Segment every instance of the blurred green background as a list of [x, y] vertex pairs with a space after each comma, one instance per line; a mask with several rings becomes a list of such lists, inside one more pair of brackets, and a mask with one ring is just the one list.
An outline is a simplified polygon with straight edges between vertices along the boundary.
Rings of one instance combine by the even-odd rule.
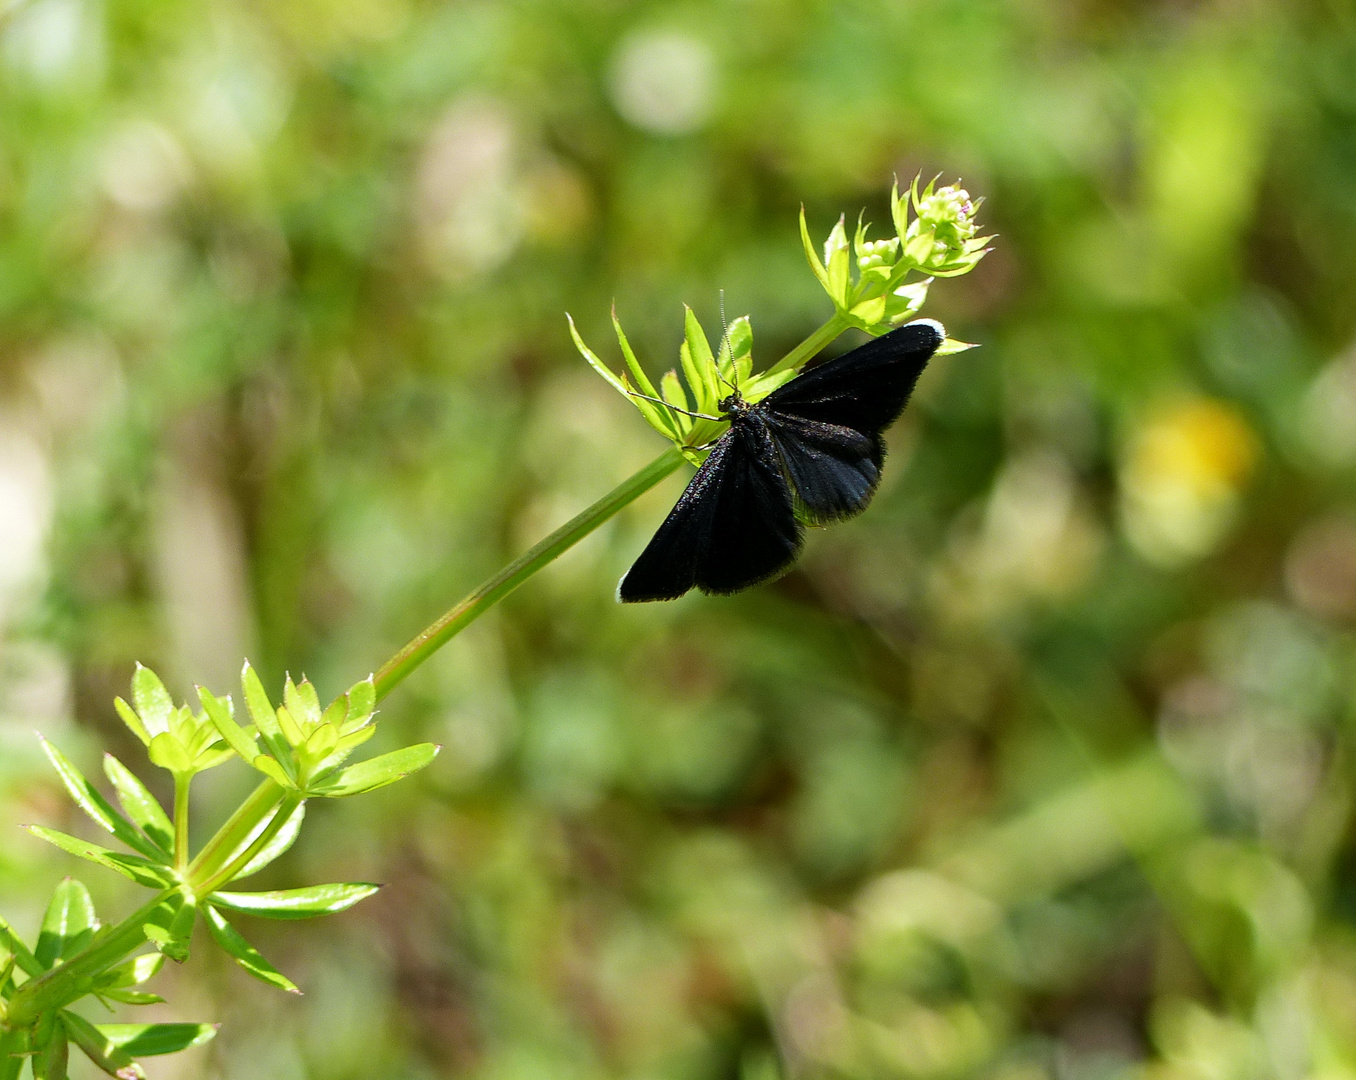
[[[0, 26], [0, 909], [27, 933], [71, 860], [12, 827], [23, 820], [83, 829], [36, 748], [35, 726], [95, 773], [100, 749], [145, 762], [110, 708], [141, 659], [184, 694], [197, 681], [228, 693], [247, 654], [271, 682], [304, 670], [330, 695], [372, 670], [444, 606], [665, 448], [570, 347], [563, 312], [611, 363], [610, 302], [653, 372], [675, 364], [685, 300], [714, 328], [719, 308], [753, 317], [756, 362], [770, 364], [830, 314], [795, 235], [800, 203], [819, 238], [842, 211], [886, 224], [891, 176], [962, 176], [999, 241], [971, 277], [937, 283], [925, 312], [982, 349], [935, 362], [892, 440], [884, 490], [864, 517], [814, 537], [794, 574], [738, 597], [620, 608], [612, 590], [687, 479], [675, 476], [520, 590], [387, 700], [377, 749], [430, 738], [445, 752], [420, 778], [366, 799], [315, 807], [301, 842], [259, 885], [364, 879], [387, 882], [380, 896], [328, 922], [245, 927], [307, 996], [268, 992], [205, 947], [161, 981], [156, 1017], [224, 1021], [214, 1045], [153, 1064], [159, 1077], [735, 1080], [993, 1077], [997, 1080], [1340, 1080], [1356, 1073], [1356, 6], [1349, 0], [733, 0], [717, 2], [321, 0], [193, 4], [162, 0], [11, 0]], [[202, 781], [196, 819], [206, 829], [251, 783], [237, 765]], [[107, 918], [141, 898], [83, 869]]]

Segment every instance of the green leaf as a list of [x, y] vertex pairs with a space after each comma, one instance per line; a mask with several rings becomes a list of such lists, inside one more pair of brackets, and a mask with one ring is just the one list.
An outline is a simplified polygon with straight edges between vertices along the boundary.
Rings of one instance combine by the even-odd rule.
[[141, 955], [106, 970], [97, 980], [95, 986], [97, 990], [103, 992], [120, 990], [146, 982], [156, 974], [164, 964], [165, 958], [161, 953], [156, 952]]
[[34, 1080], [66, 1080], [69, 1052], [66, 1028], [61, 1023], [54, 1023], [48, 1037], [39, 1048], [32, 1060], [32, 1069]]
[[78, 1015], [64, 1009], [60, 1014], [61, 1021], [69, 1037], [95, 1065], [108, 1074], [122, 1080], [145, 1080], [145, 1074], [128, 1053], [120, 1048], [91, 1023]]
[[109, 1043], [126, 1052], [138, 1057], [160, 1056], [175, 1053], [210, 1041], [216, 1035], [219, 1024], [170, 1023], [148, 1024], [116, 1024], [98, 1025], [98, 1031]]
[[312, 789], [311, 794], [327, 797], [344, 797], [371, 791], [395, 782], [431, 763], [441, 748], [430, 743], [423, 743], [397, 750], [348, 767], [319, 783]]
[[288, 756], [289, 748], [279, 728], [276, 713], [260, 680], [250, 665], [245, 663], [242, 673], [242, 685], [248, 711], [258, 731], [275, 758]]
[[219, 699], [200, 685], [197, 691], [207, 717], [222, 737], [243, 761], [251, 762], [259, 751], [255, 740], [235, 720], [230, 710], [229, 699]]
[[152, 737], [148, 753], [152, 763], [177, 775], [186, 774], [192, 772], [192, 761], [187, 752], [175, 736], [166, 731]]
[[857, 304], [851, 309], [850, 314], [857, 319], [866, 327], [874, 327], [885, 318], [888, 296], [883, 294], [877, 297], [865, 300]]
[[348, 758], [354, 750], [376, 734], [375, 725], [368, 725], [342, 737], [332, 751], [313, 768], [313, 779], [320, 779], [329, 771], [335, 768]]
[[317, 694], [312, 683], [304, 678], [300, 684], [294, 684], [289, 674], [286, 680], [284, 692], [284, 705], [301, 726], [310, 727], [319, 723], [321, 716], [321, 709]]
[[209, 904], [204, 907], [205, 921], [214, 939], [245, 971], [264, 982], [289, 992], [299, 994], [299, 989], [285, 976], [280, 973], [237, 932], [214, 907]]
[[735, 384], [742, 388], [747, 386], [752, 376], [752, 353], [753, 337], [749, 316], [741, 316], [731, 322], [725, 335], [722, 348], [722, 352], [727, 366], [727, 374]]
[[91, 897], [86, 887], [76, 879], [67, 877], [57, 885], [45, 914], [34, 955], [43, 968], [50, 968], [64, 958], [73, 955], [89, 943], [98, 925]]
[[154, 860], [160, 859], [164, 854], [138, 832], [131, 823], [118, 814], [102, 795], [88, 781], [71, 762], [43, 737], [39, 736], [44, 751], [58, 773], [70, 796], [90, 818], [127, 846]]
[[157, 906], [142, 927], [143, 933], [159, 952], [177, 963], [183, 963], [188, 959], [192, 933], [197, 911], [194, 905], [186, 903], [182, 894], [176, 893]]
[[833, 294], [827, 272], [816, 251], [809, 233], [804, 207], [802, 205], [799, 218], [800, 230], [804, 252], [812, 271], [825, 290], [832, 298]]
[[[300, 746], [305, 740], [305, 734], [289, 708], [285, 705], [280, 707], [275, 711], [279, 727], [289, 746], [294, 749]], [[287, 760], [285, 755], [282, 760]]]
[[154, 672], [138, 663], [132, 682], [133, 703], [146, 731], [152, 739], [158, 734], [168, 731], [171, 716], [175, 710], [169, 693]]
[[[627, 367], [636, 386], [641, 393], [653, 398], [659, 396], [656, 389], [636, 357], [617, 317], [614, 305], [612, 313], [612, 323]], [[642, 405], [649, 406], [656, 419], [650, 420], [651, 424], [674, 439], [681, 439], [681, 432], [669, 412], [641, 399], [632, 398], [639, 409]]]
[[[687, 410], [692, 410], [692, 403], [682, 385], [675, 370], [669, 369], [661, 378], [661, 395], [666, 402], [679, 408]], [[676, 417], [674, 422], [681, 422]]]
[[595, 371], [601, 376], [619, 393], [626, 397], [630, 396], [619, 377], [614, 373], [586, 346], [578, 332], [571, 315], [567, 313], [566, 317], [572, 339], [577, 349]]
[[[290, 848], [299, 834], [305, 817], [305, 802], [299, 802], [288, 819], [273, 837], [245, 866], [232, 880], [239, 880], [257, 872], [275, 860]], [[258, 834], [256, 830], [239, 850], [244, 851]], [[272, 820], [269, 816], [260, 828]]]
[[941, 356], [954, 355], [978, 347], [978, 345], [973, 343], [967, 343], [948, 338], [946, 338], [933, 356]]
[[378, 891], [379, 885], [367, 883], [345, 883], [341, 884], [326, 884], [291, 890], [253, 893], [217, 892], [210, 897], [210, 903], [218, 907], [266, 918], [289, 920], [312, 918], [344, 911]]
[[31, 977], [37, 977], [46, 970], [3, 917], [0, 917], [0, 946], [7, 950], [13, 957], [22, 970]]
[[163, 865], [135, 856], [116, 853], [97, 845], [43, 826], [30, 825], [24, 826], [29, 832], [69, 853], [115, 871], [142, 885], [158, 889], [174, 885], [173, 876]]
[[845, 218], [841, 216], [825, 241], [824, 258], [828, 276], [827, 289], [836, 306], [842, 308], [847, 306], [850, 283], [850, 251], [845, 228]]
[[120, 989], [106, 989], [93, 992], [98, 996], [129, 1005], [140, 1006], [163, 1003], [166, 999], [154, 992], [143, 992]]
[[137, 848], [154, 860], [170, 860], [173, 844], [173, 827], [163, 808], [136, 776], [111, 754], [104, 754], [104, 773], [113, 785], [120, 804], [130, 819], [149, 838], [153, 851]]
[[289, 774], [275, 758], [261, 754], [255, 757], [251, 763], [254, 768], [261, 772], [282, 787], [295, 790], [297, 786]]
[[345, 718], [340, 726], [341, 734], [346, 735], [368, 724], [373, 715], [376, 703], [374, 680], [370, 677], [355, 684], [347, 691], [347, 709]]
[[685, 339], [680, 354], [685, 375], [697, 401], [696, 411], [711, 414], [716, 414], [721, 396], [716, 376], [715, 361], [706, 335], [693, 311], [685, 305], [684, 326]]
[[115, 709], [124, 723], [139, 739], [144, 745], [149, 744], [151, 736], [134, 711], [121, 697], [115, 697], [114, 702]]

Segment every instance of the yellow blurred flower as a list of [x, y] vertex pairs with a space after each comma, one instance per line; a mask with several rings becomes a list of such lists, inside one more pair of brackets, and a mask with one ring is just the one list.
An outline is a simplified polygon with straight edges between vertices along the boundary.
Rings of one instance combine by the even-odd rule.
[[1231, 405], [1212, 399], [1199, 397], [1173, 402], [1150, 415], [1128, 442], [1121, 469], [1121, 511], [1126, 536], [1141, 555], [1152, 562], [1167, 566], [1177, 565], [1206, 554], [1215, 547], [1233, 522], [1240, 492], [1250, 476], [1258, 455], [1258, 441], [1244, 418]]

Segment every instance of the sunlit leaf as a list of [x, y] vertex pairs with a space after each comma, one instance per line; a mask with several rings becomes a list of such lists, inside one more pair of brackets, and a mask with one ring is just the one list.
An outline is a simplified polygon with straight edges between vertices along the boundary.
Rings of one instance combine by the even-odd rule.
[[152, 851], [141, 850], [151, 859], [168, 861], [174, 844], [172, 823], [160, 804], [136, 776], [111, 754], [104, 754], [104, 772], [113, 785], [120, 804], [130, 819], [151, 841]]
[[235, 911], [272, 919], [304, 919], [336, 913], [347, 909], [376, 892], [381, 886], [367, 883], [349, 883], [319, 885], [291, 890], [255, 893], [216, 892], [209, 900], [213, 905]]
[[397, 750], [348, 767], [315, 785], [311, 790], [312, 794], [328, 797], [345, 797], [373, 790], [395, 782], [432, 763], [440, 748], [433, 744], [423, 743]]
[[160, 860], [165, 854], [137, 831], [130, 822], [123, 818], [56, 747], [40, 736], [43, 749], [60, 776], [68, 792], [77, 804], [93, 820], [120, 841], [152, 860]]
[[162, 888], [174, 884], [172, 873], [164, 866], [136, 856], [119, 854], [87, 841], [38, 825], [23, 826], [34, 835], [76, 856], [113, 870], [141, 884], [154, 888]]
[[294, 983], [279, 972], [256, 950], [209, 904], [204, 907], [205, 921], [214, 939], [248, 973], [266, 983], [292, 993], [301, 993]]
[[91, 897], [86, 887], [80, 881], [67, 877], [57, 885], [45, 914], [34, 955], [43, 967], [48, 968], [85, 947], [90, 941], [98, 925]]

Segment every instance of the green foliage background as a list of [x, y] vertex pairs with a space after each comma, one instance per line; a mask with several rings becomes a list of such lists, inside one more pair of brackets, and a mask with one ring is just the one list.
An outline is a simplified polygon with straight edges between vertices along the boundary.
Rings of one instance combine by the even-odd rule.
[[[663, 443], [573, 352], [563, 311], [592, 343], [608, 342], [611, 301], [655, 374], [676, 362], [684, 300], [714, 327], [720, 287], [730, 316], [751, 314], [757, 363], [770, 364], [829, 315], [795, 232], [801, 202], [820, 237], [843, 210], [885, 224], [891, 175], [961, 175], [1000, 240], [971, 277], [936, 284], [925, 312], [983, 348], [936, 362], [893, 437], [885, 489], [864, 518], [816, 536], [795, 574], [737, 598], [622, 609], [611, 591], [686, 479], [677, 476], [528, 584], [385, 702], [379, 750], [426, 738], [446, 749], [420, 778], [358, 803], [317, 807], [304, 843], [267, 872], [273, 888], [321, 878], [386, 881], [380, 896], [328, 923], [250, 929], [307, 994], [268, 996], [208, 949], [163, 979], [173, 1018], [223, 1020], [222, 1036], [157, 1074], [238, 1077], [731, 1078], [1356, 1077], [1356, 701], [1356, 10], [1348, 0], [957, 0], [701, 2], [310, 0], [198, 5], [140, 0], [17, 0], [0, 19], [0, 818], [80, 829], [30, 735], [38, 726], [93, 772], [101, 748], [139, 761], [110, 706], [140, 659], [176, 683], [230, 691], [246, 654], [271, 684], [304, 670], [328, 697], [362, 676], [467, 589], [658, 453]], [[13, 828], [0, 831], [0, 907], [28, 933], [69, 860]], [[200, 820], [231, 806], [250, 781], [236, 766], [203, 780]], [[94, 878], [101, 912], [119, 911], [130, 895]]]

